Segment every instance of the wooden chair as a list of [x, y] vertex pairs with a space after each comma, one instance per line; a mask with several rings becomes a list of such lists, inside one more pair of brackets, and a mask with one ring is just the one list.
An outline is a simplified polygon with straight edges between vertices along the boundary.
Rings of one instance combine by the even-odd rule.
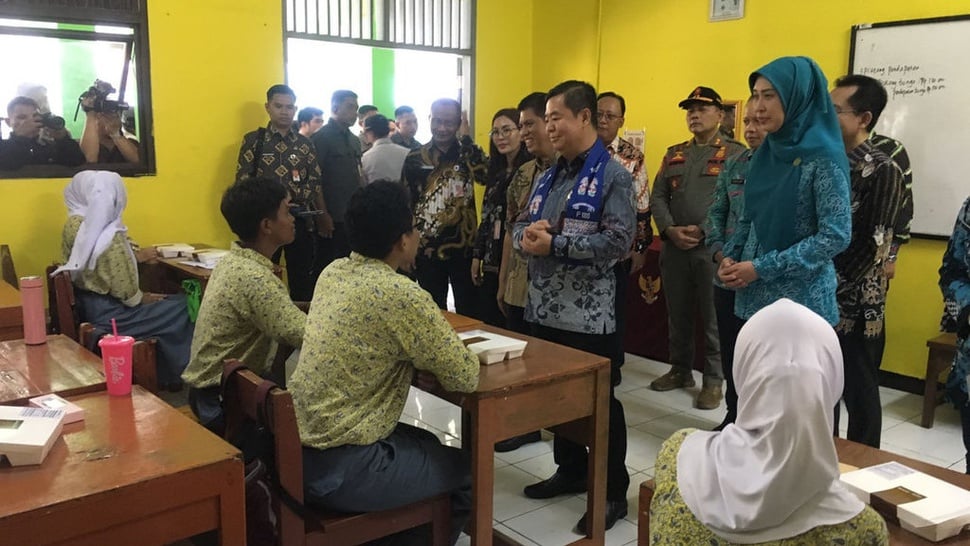
[[649, 514], [650, 506], [654, 493], [655, 483], [652, 479], [641, 483], [640, 488], [638, 506], [638, 533], [637, 546], [647, 546], [650, 544], [649, 537]]
[[320, 510], [304, 505], [302, 449], [291, 394], [242, 366], [238, 360], [230, 359], [224, 365], [223, 385], [227, 440], [248, 421], [264, 426], [273, 436], [275, 464], [271, 471], [275, 485], [274, 503], [279, 529], [279, 543], [289, 546], [331, 545], [350, 546], [365, 543], [425, 524], [432, 524], [433, 546], [445, 546], [450, 538], [450, 499], [448, 493], [398, 508], [377, 512], [350, 514]]
[[925, 428], [933, 428], [936, 407], [941, 401], [938, 392], [938, 383], [942, 372], [950, 368], [953, 362], [957, 348], [957, 339], [955, 333], [943, 333], [927, 341], [928, 356], [924, 381], [923, 409], [921, 416], [921, 426]]
[[[98, 335], [95, 326], [89, 323], [80, 323], [73, 286], [69, 273], [65, 271], [53, 276], [58, 264], [46, 267], [50, 318], [49, 333], [67, 335], [88, 349], [96, 346], [97, 340], [93, 338]], [[157, 375], [156, 339], [136, 340], [132, 350], [132, 366], [133, 382], [155, 394], [159, 391]]]
[[15, 287], [19, 287], [19, 278], [17, 275], [12, 256], [8, 244], [0, 244], [0, 279]]

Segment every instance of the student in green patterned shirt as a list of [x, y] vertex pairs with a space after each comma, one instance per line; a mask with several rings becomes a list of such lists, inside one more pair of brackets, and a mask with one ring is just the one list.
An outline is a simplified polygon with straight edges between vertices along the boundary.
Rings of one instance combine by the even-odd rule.
[[220, 383], [223, 361], [229, 358], [238, 358], [255, 372], [263, 376], [268, 376], [279, 343], [295, 347], [301, 346], [306, 316], [291, 300], [281, 280], [274, 275], [271, 257], [280, 247], [293, 241], [295, 234], [295, 221], [289, 211], [290, 199], [284, 186], [258, 178], [243, 178], [227, 189], [222, 198], [221, 211], [231, 228], [240, 239], [239, 248], [235, 248], [222, 258], [212, 273], [201, 304], [189, 364], [182, 376], [189, 387], [189, 406], [203, 425], [220, 435], [224, 426], [220, 392]]
[[[309, 316], [300, 360], [289, 382], [303, 446], [306, 501], [329, 509], [347, 512], [376, 511], [398, 507], [445, 492], [452, 492], [453, 545], [468, 519], [470, 507], [470, 463], [459, 449], [443, 446], [432, 433], [398, 422], [414, 377], [423, 385], [438, 381], [447, 391], [472, 392], [478, 384], [479, 361], [459, 340], [428, 292], [397, 270], [412, 270], [420, 240], [405, 188], [396, 182], [378, 181], [356, 191], [350, 201], [346, 219], [352, 254], [329, 265], [318, 279]], [[407, 536], [408, 543], [430, 544], [429, 536]]]

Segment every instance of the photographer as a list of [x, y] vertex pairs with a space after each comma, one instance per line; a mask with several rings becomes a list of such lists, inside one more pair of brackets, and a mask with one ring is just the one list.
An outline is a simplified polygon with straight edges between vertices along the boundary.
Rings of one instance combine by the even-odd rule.
[[96, 79], [94, 84], [79, 97], [80, 106], [85, 113], [85, 124], [80, 143], [80, 147], [88, 163], [138, 163], [140, 158], [137, 140], [126, 136], [122, 128], [122, 113], [128, 110], [128, 104], [120, 100], [109, 100], [108, 96], [116, 92], [112, 84]]
[[138, 163], [140, 158], [138, 146], [138, 141], [125, 135], [122, 129], [121, 112], [96, 112], [92, 110], [86, 112], [85, 126], [80, 141], [80, 147], [88, 163]]
[[7, 106], [7, 123], [12, 130], [9, 140], [0, 141], [0, 170], [15, 170], [27, 165], [53, 165], [76, 166], [85, 163], [85, 158], [77, 142], [71, 138], [69, 133], [65, 128], [63, 118], [49, 114], [40, 113], [37, 102], [30, 98], [21, 96], [13, 99]]

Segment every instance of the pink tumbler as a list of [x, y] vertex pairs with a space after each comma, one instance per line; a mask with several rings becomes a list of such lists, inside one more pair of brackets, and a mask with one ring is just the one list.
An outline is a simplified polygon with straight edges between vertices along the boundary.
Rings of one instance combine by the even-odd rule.
[[100, 339], [98, 344], [101, 349], [108, 394], [119, 396], [129, 395], [132, 387], [132, 349], [135, 339], [129, 336], [122, 336], [106, 335]]
[[20, 279], [20, 289], [22, 304], [24, 339], [26, 345], [38, 345], [46, 343], [47, 339], [46, 332], [46, 322], [43, 301], [43, 280], [37, 276], [27, 276]]

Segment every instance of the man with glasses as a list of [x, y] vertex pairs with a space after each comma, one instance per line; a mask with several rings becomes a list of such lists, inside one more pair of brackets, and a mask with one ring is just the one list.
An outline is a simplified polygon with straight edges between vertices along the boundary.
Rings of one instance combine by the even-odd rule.
[[430, 123], [433, 137], [430, 142], [410, 152], [405, 161], [401, 177], [409, 191], [415, 211], [416, 224], [421, 232], [420, 247], [417, 258], [415, 276], [420, 285], [431, 294], [436, 304], [443, 309], [447, 308], [447, 298], [449, 283], [452, 289], [457, 313], [468, 316], [476, 316], [476, 295], [470, 274], [472, 258], [472, 249], [478, 225], [474, 197], [474, 182], [485, 184], [488, 159], [481, 148], [472, 141], [466, 115], [458, 101], [447, 97], [432, 102]]
[[830, 94], [839, 122], [850, 168], [852, 223], [852, 238], [848, 248], [833, 259], [839, 283], [836, 294], [840, 317], [836, 329], [843, 355], [845, 383], [843, 397], [849, 417], [847, 439], [879, 448], [881, 435], [881, 410], [878, 375], [885, 345], [884, 319], [887, 279], [884, 263], [888, 258], [893, 238], [893, 232], [903, 194], [903, 175], [898, 166], [885, 154], [873, 146], [869, 136], [887, 102], [887, 92], [877, 80], [864, 76], [853, 76], [838, 79]]
[[600, 93], [597, 99], [597, 134], [612, 158], [617, 160], [632, 175], [637, 213], [637, 227], [633, 245], [623, 260], [619, 261], [615, 267], [616, 281], [616, 352], [612, 359], [615, 366], [622, 366], [625, 358], [624, 343], [626, 328], [626, 296], [630, 273], [639, 271], [645, 265], [647, 249], [652, 240], [652, 229], [650, 223], [649, 190], [643, 153], [630, 142], [618, 136], [619, 129], [624, 125], [626, 104], [623, 96], [611, 91]]
[[745, 146], [719, 133], [719, 128], [723, 115], [721, 97], [710, 87], [696, 87], [678, 106], [686, 111], [686, 120], [693, 139], [668, 148], [654, 183], [651, 207], [660, 235], [665, 242], [660, 256], [661, 276], [667, 304], [671, 371], [650, 383], [653, 390], [662, 391], [695, 386], [692, 371], [695, 356], [694, 327], [699, 315], [704, 328], [705, 342], [704, 376], [702, 388], [696, 400], [696, 407], [700, 409], [716, 409], [722, 398], [722, 374], [719, 342], [713, 297], [713, 280], [716, 266], [713, 262], [701, 228], [712, 200], [717, 177], [723, 170], [726, 161], [744, 151]]

